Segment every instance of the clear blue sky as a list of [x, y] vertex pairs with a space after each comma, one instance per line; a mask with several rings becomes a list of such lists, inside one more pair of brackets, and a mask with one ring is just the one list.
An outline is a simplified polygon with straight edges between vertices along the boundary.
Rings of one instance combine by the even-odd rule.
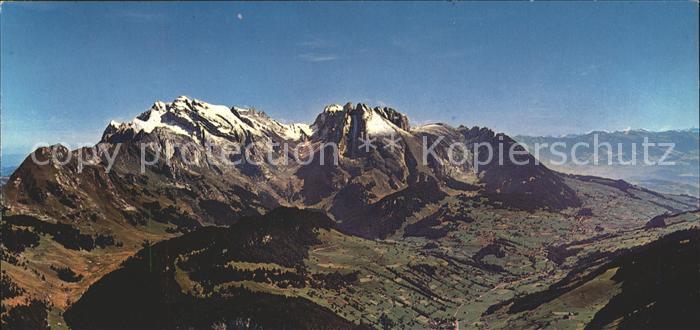
[[597, 129], [620, 130], [628, 127], [658, 130], [698, 126], [698, 4], [694, 2], [662, 3], [510, 3], [222, 3], [129, 3], [119, 4], [3, 3], [1, 9], [2, 153], [28, 152], [36, 142], [96, 143], [109, 120], [129, 120], [158, 100], [169, 101], [182, 94], [218, 104], [255, 106], [282, 120], [311, 122], [325, 104], [351, 101], [392, 106], [409, 115], [413, 123], [441, 122], [485, 126], [511, 134], [567, 134]]

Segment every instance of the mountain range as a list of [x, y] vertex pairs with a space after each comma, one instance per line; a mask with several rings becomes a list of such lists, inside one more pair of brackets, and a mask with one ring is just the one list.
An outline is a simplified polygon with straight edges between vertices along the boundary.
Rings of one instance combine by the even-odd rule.
[[[571, 157], [562, 163], [558, 162], [560, 157], [552, 153], [549, 148], [542, 148], [539, 159], [547, 166], [558, 171], [583, 175], [593, 175], [625, 180], [643, 187], [664, 193], [685, 194], [697, 197], [700, 196], [700, 164], [698, 150], [700, 150], [700, 131], [696, 128], [656, 132], [644, 130], [630, 130], [610, 132], [595, 131], [585, 134], [569, 135], [561, 137], [519, 136], [513, 137], [519, 142], [533, 149], [536, 144], [544, 144], [565, 143], [560, 151], [570, 155], [574, 145], [583, 143], [591, 146], [577, 148], [577, 164]], [[599, 147], [598, 165], [594, 163], [594, 147], [596, 139], [601, 143], [609, 143], [612, 148], [612, 157], [609, 156], [605, 146]], [[652, 144], [648, 148], [648, 163], [655, 163], [662, 159], [670, 165], [645, 164], [643, 157], [643, 145], [645, 138]], [[637, 162], [633, 164], [629, 162], [635, 158], [633, 152], [637, 153]], [[667, 146], [670, 142], [673, 146], [672, 150]]]
[[[628, 316], [620, 294], [599, 294], [594, 302], [578, 306], [553, 306], [552, 302], [605, 274], [607, 282], [623, 269], [619, 282], [653, 285], [628, 270], [629, 259], [645, 250], [667, 251], [655, 241], [681, 232], [696, 245], [698, 233], [698, 198], [685, 194], [661, 193], [620, 180], [559, 172], [539, 163], [513, 138], [486, 128], [432, 124], [412, 127], [407, 116], [392, 108], [350, 103], [327, 105], [311, 125], [282, 123], [257, 110], [215, 105], [182, 96], [169, 103], [157, 102], [129, 123], [110, 122], [96, 146], [70, 150], [61, 145], [39, 148], [16, 169], [3, 187], [2, 258], [2, 328], [70, 327], [74, 328], [139, 327], [368, 328], [465, 326], [507, 328], [518, 325], [577, 327], [607, 325], [622, 320], [631, 324], [646, 319], [662, 322], [675, 313]], [[522, 151], [517, 160], [505, 157], [501, 163], [480, 162], [489, 156], [477, 146], [486, 144]], [[461, 162], [454, 162], [450, 153], [454, 144], [465, 146]], [[690, 145], [688, 163], [697, 165], [697, 146]], [[241, 146], [245, 153], [229, 153], [228, 146]], [[693, 306], [700, 306], [695, 295], [686, 300]]]

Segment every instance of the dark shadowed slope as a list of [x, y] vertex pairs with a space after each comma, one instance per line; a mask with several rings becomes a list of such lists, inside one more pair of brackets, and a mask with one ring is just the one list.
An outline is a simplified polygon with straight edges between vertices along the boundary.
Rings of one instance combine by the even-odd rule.
[[[252, 291], [234, 286], [216, 287], [217, 275], [228, 270], [235, 276], [235, 270], [225, 266], [232, 260], [247, 262], [270, 263], [297, 269], [304, 269], [303, 260], [307, 255], [309, 246], [317, 242], [315, 231], [330, 228], [331, 220], [321, 213], [287, 209], [277, 209], [263, 218], [245, 218], [230, 228], [208, 227], [183, 236], [146, 247], [123, 264], [121, 268], [109, 274], [90, 288], [64, 315], [69, 325], [76, 329], [107, 328], [166, 328], [209, 327], [220, 324], [231, 327], [276, 328], [352, 328], [356, 326], [325, 308], [305, 299]], [[283, 274], [276, 274], [281, 281], [294, 282], [295, 276]], [[184, 288], [193, 278], [198, 280], [196, 285]]]
[[597, 329], [602, 327], [615, 326], [621, 329], [692, 329], [700, 324], [700, 272], [700, 230], [693, 230], [674, 233], [645, 247], [642, 251], [621, 257], [613, 263], [612, 267], [620, 267], [612, 279], [621, 284], [621, 292], [612, 298], [595, 316], [586, 329]]
[[491, 306], [483, 315], [493, 319], [509, 319], [506, 324], [510, 327], [543, 327], [596, 329], [607, 328], [632, 329], [691, 329], [700, 324], [700, 314], [696, 313], [700, 306], [700, 229], [694, 228], [674, 232], [645, 245], [615, 251], [613, 260], [597, 267], [595, 262], [590, 266], [582, 265], [571, 270], [566, 277], [543, 290]]

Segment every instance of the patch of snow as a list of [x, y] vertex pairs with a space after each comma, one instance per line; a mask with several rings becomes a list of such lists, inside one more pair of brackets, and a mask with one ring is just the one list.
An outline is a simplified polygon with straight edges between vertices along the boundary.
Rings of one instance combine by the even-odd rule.
[[[219, 105], [214, 105], [184, 96], [180, 96], [169, 103], [158, 101], [148, 110], [127, 123], [120, 123], [112, 120], [108, 126], [112, 131], [123, 132], [132, 130], [135, 134], [141, 132], [150, 133], [159, 128], [164, 128], [176, 134], [186, 135], [199, 142], [198, 137], [207, 140], [227, 140], [226, 136], [231, 136], [239, 139], [243, 136], [258, 136], [257, 142], [269, 141], [271, 137], [278, 136], [284, 139], [297, 141], [302, 139], [303, 135], [311, 136], [314, 130], [308, 125], [299, 123], [283, 124], [269, 117], [264, 113], [251, 108], [230, 107]], [[326, 107], [330, 111], [342, 111], [342, 106], [336, 104]]]
[[300, 140], [302, 137], [302, 133], [307, 136], [311, 136], [313, 132], [309, 125], [300, 123], [293, 123], [295, 124], [283, 125], [283, 129], [280, 134], [283, 138], [296, 141]]
[[429, 133], [438, 135], [443, 134], [449, 134], [449, 132], [452, 128], [448, 125], [441, 123], [431, 123], [419, 126], [418, 126], [412, 129], [412, 131]]
[[342, 106], [338, 104], [330, 104], [332, 105], [328, 105], [324, 108], [324, 112], [330, 112], [330, 113], [343, 111], [343, 106]]
[[307, 124], [303, 123], [295, 123], [297, 124], [292, 124], [294, 125], [305, 134], [308, 136], [309, 136], [313, 135], [313, 131], [314, 132], [311, 126]]
[[244, 122], [232, 112], [237, 110], [235, 108], [231, 109], [225, 106], [213, 105], [202, 103], [204, 106], [195, 108], [198, 114], [207, 119], [218, 127], [220, 132], [227, 133], [234, 131], [239, 132], [246, 131], [258, 136], [263, 135], [259, 127], [254, 127]]
[[302, 133], [310, 136], [311, 130], [309, 126], [305, 124], [300, 124], [296, 123], [292, 124], [283, 124], [271, 118], [264, 113], [256, 110], [235, 108], [235, 111], [242, 117], [252, 124], [253, 127], [268, 136], [272, 133], [286, 140], [292, 140], [297, 141], [302, 138]]
[[397, 128], [394, 124], [384, 118], [378, 113], [374, 110], [368, 112], [368, 118], [365, 118], [366, 130], [369, 135], [388, 135], [396, 132]]
[[164, 112], [159, 111], [155, 110], [151, 110], [148, 119], [144, 121], [138, 118], [136, 118], [132, 121], [131, 125], [137, 133], [138, 132], [143, 131], [147, 133], [151, 133], [155, 128], [163, 127], [169, 129], [175, 133], [190, 136], [195, 138], [193, 132], [189, 132], [182, 127], [162, 122], [162, 117]]

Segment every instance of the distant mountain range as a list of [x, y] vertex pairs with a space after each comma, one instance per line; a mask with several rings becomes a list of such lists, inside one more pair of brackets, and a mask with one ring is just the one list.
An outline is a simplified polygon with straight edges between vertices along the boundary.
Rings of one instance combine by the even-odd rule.
[[[592, 147], [577, 147], [578, 162], [589, 162], [584, 165], [575, 163], [570, 156], [564, 164], [552, 164], [562, 158], [558, 155], [553, 154], [549, 148], [542, 148], [538, 158], [546, 165], [561, 172], [601, 176], [616, 179], [622, 179], [659, 192], [691, 195], [696, 197], [700, 195], [700, 164], [699, 160], [700, 140], [700, 130], [696, 128], [682, 130], [673, 130], [658, 132], [642, 130], [631, 130], [611, 132], [597, 131], [579, 135], [568, 135], [563, 137], [515, 136], [515, 140], [529, 147], [531, 153], [536, 143], [551, 145], [558, 142], [567, 145], [558, 149], [568, 155], [575, 144], [586, 143]], [[674, 162], [673, 166], [645, 165], [643, 157], [643, 144], [646, 139], [655, 146], [649, 146], [648, 159], [652, 162], [658, 162], [668, 150], [668, 146], [659, 146], [658, 143], [673, 143], [673, 149], [665, 158], [665, 162]], [[596, 135], [599, 143], [609, 143], [613, 150], [613, 158], [609, 158], [606, 147], [600, 147], [598, 166], [594, 164], [593, 148]], [[623, 164], [619, 161], [628, 162], [633, 158], [633, 145], [636, 145], [637, 164]], [[611, 159], [612, 165], [608, 164]]]
[[[452, 326], [506, 328], [524, 323], [544, 326], [561, 322], [571, 328], [611, 323], [610, 317], [627, 310], [616, 305], [602, 311], [610, 295], [580, 307], [578, 317], [565, 320], [557, 313], [532, 314], [503, 308], [508, 304], [522, 305], [527, 294], [552, 295], [548, 287], [575, 276], [609, 270], [615, 262], [631, 267], [617, 258], [669, 234], [697, 228], [700, 218], [697, 197], [660, 193], [620, 180], [558, 172], [538, 163], [510, 137], [484, 128], [434, 124], [412, 127], [407, 116], [394, 109], [347, 103], [326, 106], [311, 125], [282, 123], [257, 110], [214, 105], [182, 96], [170, 102], [158, 102], [128, 123], [110, 122], [96, 147], [71, 150], [59, 145], [36, 150], [37, 163], [26, 158], [2, 188], [2, 328], [34, 328], [68, 326], [77, 329], [114, 327], [221, 328], [229, 327], [358, 328], [443, 328]], [[517, 159], [480, 163], [489, 156], [482, 144], [521, 151]], [[231, 145], [242, 146], [248, 156], [226, 152]], [[460, 161], [452, 159], [455, 144], [463, 145]], [[675, 155], [679, 162], [693, 163], [693, 156]]]

